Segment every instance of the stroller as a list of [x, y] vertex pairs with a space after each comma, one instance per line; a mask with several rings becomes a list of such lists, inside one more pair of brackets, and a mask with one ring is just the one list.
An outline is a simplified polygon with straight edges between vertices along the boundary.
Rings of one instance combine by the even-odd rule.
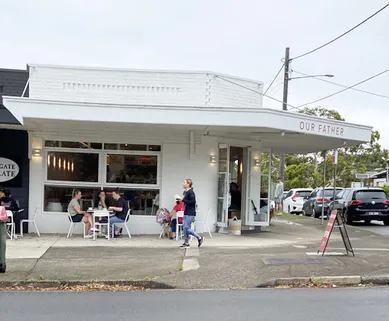
[[164, 208], [159, 208], [156, 214], [156, 222], [162, 226], [161, 232], [160, 234], [160, 238], [166, 234], [167, 234], [170, 232], [170, 228], [167, 218], [170, 213], [168, 209]]

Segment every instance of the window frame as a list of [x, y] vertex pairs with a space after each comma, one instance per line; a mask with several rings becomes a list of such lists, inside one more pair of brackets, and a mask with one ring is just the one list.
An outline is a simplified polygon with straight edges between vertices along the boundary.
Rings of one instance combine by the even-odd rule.
[[[106, 188], [110, 189], [115, 188], [123, 189], [146, 190], [158, 190], [160, 195], [162, 192], [161, 184], [162, 176], [162, 159], [163, 145], [158, 143], [148, 144], [147, 145], [161, 145], [161, 151], [144, 151], [122, 150], [116, 150], [104, 149], [105, 142], [102, 142], [102, 149], [67, 148], [59, 147], [45, 147], [45, 140], [54, 140], [52, 139], [45, 139], [43, 146], [44, 153], [42, 178], [43, 182], [41, 204], [42, 212], [50, 215], [58, 213], [62, 214], [66, 214], [66, 212], [55, 212], [45, 211], [45, 186], [69, 188], [89, 189], [90, 188], [102, 189]], [[157, 156], [157, 169], [156, 184], [106, 183], [107, 176], [106, 169], [107, 163], [106, 159], [108, 154], [122, 155]], [[73, 181], [68, 181], [48, 180], [48, 174], [47, 157], [50, 152], [78, 153], [93, 154], [98, 154], [98, 178], [97, 182]], [[138, 217], [148, 217], [151, 215], [132, 215]], [[117, 143], [121, 145], [126, 143]], [[137, 144], [135, 143], [127, 143], [130, 144]]]

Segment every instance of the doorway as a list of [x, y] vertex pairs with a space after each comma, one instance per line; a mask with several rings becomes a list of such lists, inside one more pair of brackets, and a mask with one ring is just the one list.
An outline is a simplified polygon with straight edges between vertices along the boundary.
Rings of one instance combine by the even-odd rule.
[[228, 226], [228, 220], [235, 216], [242, 221], [242, 225], [255, 226], [268, 226], [270, 222], [270, 218], [271, 182], [271, 150], [253, 150], [248, 147], [230, 146], [227, 144], [219, 144], [219, 150], [217, 208], [217, 224], [219, 232], [225, 231]]
[[218, 182], [217, 223], [218, 227], [227, 227], [229, 219], [235, 216], [239, 219], [241, 219], [242, 207], [244, 203], [243, 187], [245, 183], [245, 178], [244, 174], [245, 168], [245, 157], [247, 148], [244, 147], [230, 146], [226, 144], [219, 144], [219, 159]]

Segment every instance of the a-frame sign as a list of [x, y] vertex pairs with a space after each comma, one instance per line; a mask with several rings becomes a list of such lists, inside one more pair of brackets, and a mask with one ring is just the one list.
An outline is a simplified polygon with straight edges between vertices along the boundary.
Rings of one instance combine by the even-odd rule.
[[350, 253], [354, 256], [355, 256], [349, 237], [347, 232], [346, 225], [340, 212], [336, 210], [332, 210], [329, 218], [324, 235], [320, 244], [320, 247], [317, 253], [320, 254], [320, 253], [324, 256], [328, 243], [334, 227], [335, 221], [336, 221], [348, 256]]

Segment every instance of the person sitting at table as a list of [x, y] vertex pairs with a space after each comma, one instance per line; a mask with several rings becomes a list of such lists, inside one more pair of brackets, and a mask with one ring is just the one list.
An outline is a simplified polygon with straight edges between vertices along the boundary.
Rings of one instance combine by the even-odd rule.
[[110, 200], [107, 198], [105, 190], [101, 190], [98, 195], [95, 199], [94, 206], [95, 209], [108, 209], [111, 204]]
[[122, 229], [119, 229], [116, 225], [115, 227], [115, 223], [124, 223], [125, 221], [128, 210], [128, 203], [124, 198], [120, 196], [120, 192], [118, 188], [116, 190], [112, 192], [112, 197], [116, 202], [116, 206], [111, 206], [107, 209], [115, 212], [115, 215], [111, 217], [110, 218], [111, 229], [114, 229], [114, 237], [119, 237], [121, 234]]
[[2, 191], [3, 197], [1, 198], [0, 205], [6, 208], [6, 210], [9, 210], [15, 212], [19, 211], [19, 207], [17, 203], [12, 196], [11, 191], [9, 190], [4, 190]]
[[68, 212], [71, 216], [73, 222], [81, 222], [81, 221], [85, 223], [85, 235], [87, 235], [87, 237], [91, 237], [93, 235], [89, 235], [90, 230], [91, 231], [97, 231], [99, 230], [95, 228], [91, 228], [93, 227], [93, 219], [92, 214], [89, 213], [81, 210], [79, 201], [82, 197], [82, 194], [80, 190], [76, 189], [75, 188], [72, 195], [72, 199], [68, 205]]
[[[176, 230], [177, 226], [177, 217], [176, 213], [180, 211], [184, 211], [184, 204], [182, 201], [182, 197], [177, 194], [174, 197], [176, 204], [173, 209], [168, 216], [167, 219], [168, 223], [170, 220], [171, 232], [172, 230], [172, 235], [171, 239], [173, 240], [177, 240]], [[183, 217], [179, 217], [181, 218], [178, 218], [178, 223], [181, 224], [183, 223]]]

